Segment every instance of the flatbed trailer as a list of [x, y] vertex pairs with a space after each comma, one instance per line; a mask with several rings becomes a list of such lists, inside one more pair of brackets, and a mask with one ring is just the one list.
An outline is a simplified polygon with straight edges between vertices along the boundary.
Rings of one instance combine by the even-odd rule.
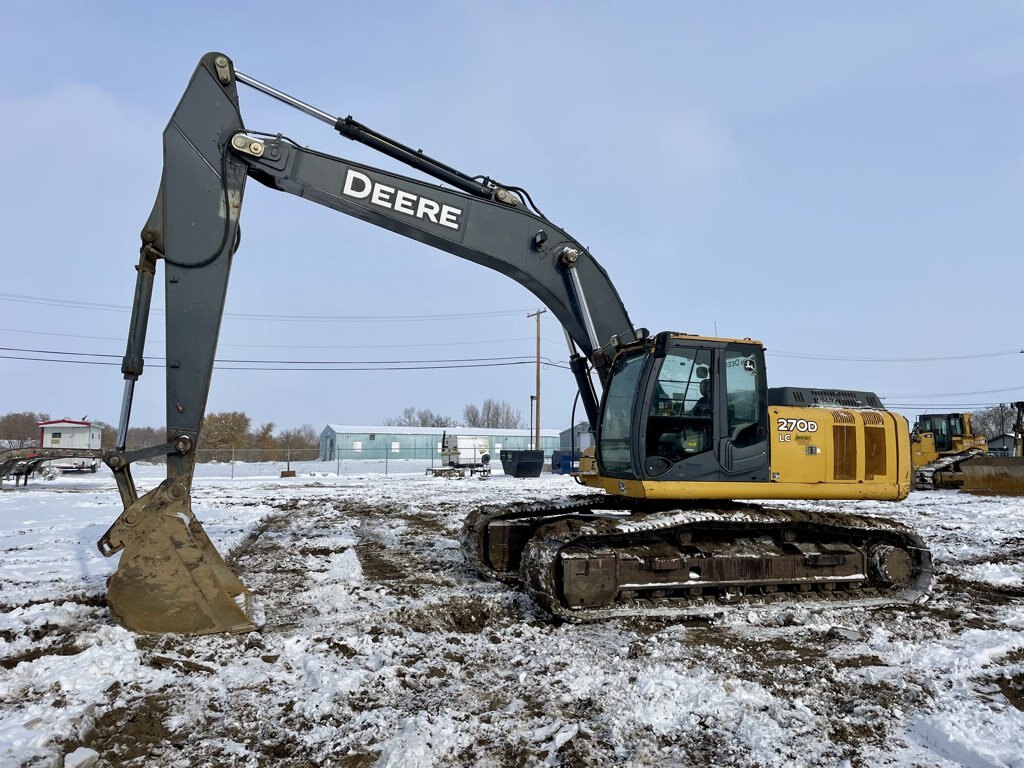
[[29, 476], [38, 471], [49, 462], [61, 462], [66, 466], [73, 467], [75, 471], [96, 471], [105, 453], [105, 449], [71, 448], [53, 448], [28, 447], [0, 451], [0, 488], [2, 488], [4, 478], [13, 477], [16, 485], [27, 485]]

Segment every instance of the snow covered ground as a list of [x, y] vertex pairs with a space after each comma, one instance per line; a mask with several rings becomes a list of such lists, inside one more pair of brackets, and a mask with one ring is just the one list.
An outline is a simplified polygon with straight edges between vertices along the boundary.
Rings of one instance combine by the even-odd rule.
[[[108, 766], [699, 766], [1024, 766], [1024, 503], [1009, 498], [972, 498], [948, 492], [918, 493], [902, 504], [856, 503], [844, 507], [895, 518], [917, 529], [931, 545], [937, 566], [932, 598], [921, 607], [870, 610], [804, 606], [738, 609], [698, 623], [622, 620], [579, 626], [555, 623], [519, 591], [479, 578], [464, 565], [456, 539], [466, 511], [482, 503], [564, 497], [584, 492], [567, 477], [432, 479], [419, 464], [376, 466], [295, 462], [298, 478], [280, 479], [281, 465], [202, 465], [194, 491], [194, 509], [219, 549], [256, 596], [260, 633], [199, 638], [134, 636], [113, 623], [104, 602], [104, 581], [117, 564], [100, 556], [94, 544], [121, 510], [110, 473], [63, 477], [0, 493], [0, 766]], [[161, 467], [137, 467], [134, 475], [144, 490], [160, 482]]]

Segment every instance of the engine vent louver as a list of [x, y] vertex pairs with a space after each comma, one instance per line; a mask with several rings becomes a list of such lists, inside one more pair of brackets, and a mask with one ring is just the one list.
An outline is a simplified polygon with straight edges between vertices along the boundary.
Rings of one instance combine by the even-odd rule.
[[863, 407], [865, 399], [862, 393], [838, 390], [825, 390], [811, 389], [815, 404], [824, 405], [835, 405], [847, 407]]
[[880, 410], [886, 410], [877, 395], [872, 392], [845, 390], [786, 387], [768, 388], [768, 405], [773, 406], [814, 406], [848, 408], [874, 408]]

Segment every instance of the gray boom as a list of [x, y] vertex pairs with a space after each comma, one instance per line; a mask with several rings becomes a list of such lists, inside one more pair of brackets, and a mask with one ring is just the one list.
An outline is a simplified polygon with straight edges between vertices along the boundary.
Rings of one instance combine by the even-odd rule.
[[[166, 261], [167, 411], [169, 446], [184, 438], [194, 447], [205, 408], [231, 261], [239, 236], [239, 213], [247, 177], [396, 232], [505, 274], [528, 289], [555, 315], [603, 381], [609, 362], [612, 341], [632, 342], [638, 337], [607, 273], [579, 243], [542, 216], [526, 209], [518, 195], [496, 185], [472, 181], [469, 177], [369, 131], [348, 118], [335, 120], [338, 131], [467, 189], [452, 189], [372, 168], [298, 146], [279, 136], [268, 140], [246, 135], [238, 105], [235, 73], [227, 57], [212, 52], [202, 58], [164, 133], [164, 171], [156, 203], [142, 234], [143, 244], [133, 316], [122, 370], [127, 380], [118, 445], [123, 451], [134, 382], [142, 372], [142, 355], [156, 260]], [[595, 422], [597, 407], [584, 360], [576, 358], [573, 367], [588, 416]], [[194, 451], [173, 451], [174, 475], [190, 475]], [[319, 115], [325, 115], [243, 75], [238, 78]]]
[[[469, 176], [370, 130], [350, 118], [335, 118], [241, 74], [224, 54], [210, 53], [201, 59], [164, 133], [164, 167], [156, 202], [144, 228], [131, 323], [122, 368], [125, 384], [116, 449], [103, 456], [116, 479], [125, 510], [97, 543], [104, 556], [122, 553], [118, 569], [108, 580], [108, 605], [117, 619], [132, 631], [200, 633], [249, 630], [254, 626], [239, 603], [247, 592], [210, 541], [191, 508], [191, 491], [198, 438], [207, 402], [231, 262], [239, 241], [239, 218], [246, 178], [305, 198], [501, 272], [530, 290], [561, 322], [569, 339], [570, 364], [592, 425], [598, 421], [598, 404], [588, 369], [593, 365], [604, 385], [615, 345], [635, 341], [638, 335], [605, 272], [581, 245], [525, 204], [526, 192]], [[333, 125], [340, 133], [435, 177], [452, 188], [404, 177], [299, 147], [279, 136], [268, 140], [246, 134], [238, 105], [237, 82], [247, 84]], [[165, 261], [167, 444], [127, 452], [126, 443], [135, 383], [144, 370], [143, 354], [157, 261]], [[130, 473], [131, 462], [160, 455], [167, 457], [167, 480], [140, 497]]]

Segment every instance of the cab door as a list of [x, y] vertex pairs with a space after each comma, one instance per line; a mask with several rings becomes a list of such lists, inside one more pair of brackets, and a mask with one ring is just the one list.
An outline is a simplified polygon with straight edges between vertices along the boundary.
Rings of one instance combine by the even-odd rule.
[[718, 446], [718, 457], [724, 473], [731, 476], [742, 475], [743, 480], [767, 480], [769, 475], [767, 389], [763, 360], [763, 348], [758, 345], [728, 343], [722, 353], [722, 407], [718, 415], [722, 430]]

